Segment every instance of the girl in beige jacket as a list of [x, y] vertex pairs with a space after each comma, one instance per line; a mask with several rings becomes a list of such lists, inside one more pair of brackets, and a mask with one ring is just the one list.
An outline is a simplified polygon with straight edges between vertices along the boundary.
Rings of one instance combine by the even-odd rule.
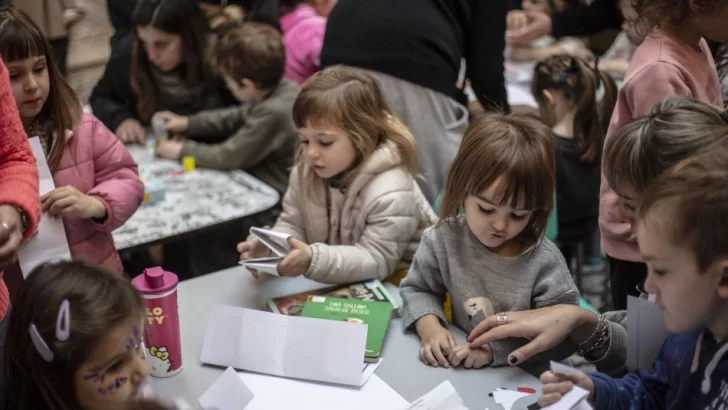
[[[283, 200], [283, 211], [272, 230], [292, 235], [289, 241], [292, 250], [277, 266], [281, 276], [305, 276], [316, 281], [335, 284], [356, 282], [374, 278], [384, 280], [394, 273], [407, 269], [419, 244], [422, 232], [436, 221], [436, 217], [416, 182], [418, 168], [414, 139], [404, 125], [392, 115], [375, 80], [367, 74], [351, 68], [334, 67], [313, 75], [305, 84], [293, 107], [293, 116], [301, 142], [297, 163], [291, 174], [289, 186]], [[242, 260], [269, 255], [269, 251], [257, 238], [237, 244]]]

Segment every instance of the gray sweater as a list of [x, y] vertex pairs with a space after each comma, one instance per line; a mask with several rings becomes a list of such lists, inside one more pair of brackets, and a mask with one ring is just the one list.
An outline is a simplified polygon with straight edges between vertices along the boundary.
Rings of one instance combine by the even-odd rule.
[[[445, 223], [436, 225], [425, 231], [408, 274], [401, 284], [400, 292], [403, 299], [402, 317], [406, 330], [413, 330], [417, 319], [429, 314], [438, 316], [442, 323], [446, 324], [443, 306], [447, 292], [452, 296], [453, 323], [468, 333], [485, 318], [498, 312], [526, 310], [559, 304], [579, 304], [579, 293], [559, 250], [550, 240], [544, 239], [526, 252], [516, 257], [502, 257], [490, 251], [472, 234], [462, 215]], [[507, 364], [508, 354], [526, 343], [526, 339], [507, 339], [490, 343], [493, 353], [495, 366]], [[572, 343], [566, 342], [556, 348], [536, 356], [528, 361], [560, 360], [569, 356], [575, 349]]]

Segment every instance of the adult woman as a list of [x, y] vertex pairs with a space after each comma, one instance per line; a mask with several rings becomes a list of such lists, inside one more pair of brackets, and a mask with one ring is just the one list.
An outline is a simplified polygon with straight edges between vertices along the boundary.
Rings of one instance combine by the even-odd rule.
[[224, 87], [223, 82], [212, 74], [204, 61], [205, 51], [210, 40], [208, 27], [196, 0], [140, 0], [134, 13], [135, 40], [132, 49], [118, 50], [108, 63], [103, 76], [93, 92], [90, 100], [94, 114], [124, 142], [142, 142], [145, 137], [144, 127], [149, 125], [152, 115], [156, 112], [166, 110], [182, 115], [188, 115], [202, 110], [238, 104]]

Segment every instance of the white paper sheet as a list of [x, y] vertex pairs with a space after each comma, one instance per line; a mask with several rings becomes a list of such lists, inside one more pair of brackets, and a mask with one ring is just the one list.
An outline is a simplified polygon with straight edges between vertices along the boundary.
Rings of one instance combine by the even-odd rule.
[[206, 410], [240, 410], [245, 408], [254, 399], [254, 394], [247, 386], [234, 369], [230, 367], [217, 379], [199, 399], [199, 404]]
[[550, 364], [551, 371], [556, 374], [559, 374], [567, 376], [577, 376], [582, 374], [582, 372], [574, 368], [555, 361], [551, 361]]
[[217, 304], [211, 311], [200, 360], [204, 363], [286, 377], [357, 386], [361, 385], [367, 330], [366, 325], [283, 315]]
[[[18, 257], [23, 275], [26, 278], [35, 267], [45, 262], [71, 259], [71, 256], [62, 220], [58, 218], [53, 218], [44, 212], [38, 225], [37, 230], [33, 237], [19, 248]], [[36, 160], [39, 174], [39, 192], [41, 196], [55, 189], [55, 185], [39, 139], [38, 137], [32, 137], [29, 141]]]
[[532, 107], [537, 108], [538, 106], [536, 101], [530, 92], [525, 88], [521, 86], [513, 84], [506, 84], [509, 105], [526, 105]]
[[310, 382], [272, 377], [264, 375], [243, 372], [238, 374], [254, 394], [255, 398], [245, 409], [250, 410], [292, 409], [301, 410], [366, 410], [379, 409], [383, 410], [400, 409], [407, 405], [407, 401], [376, 375], [372, 376], [370, 380], [361, 388], [342, 387]]
[[573, 389], [563, 396], [561, 400], [549, 406], [542, 407], [541, 410], [587, 410], [592, 408], [586, 401], [588, 395], [588, 391], [578, 386], [574, 386]]
[[465, 406], [462, 399], [449, 381], [445, 381], [426, 394], [414, 401], [408, 406], [403, 408], [405, 410], [469, 410]]
[[377, 362], [371, 363], [365, 363], [363, 367], [361, 385], [364, 385], [371, 377], [375, 372], [382, 362], [383, 360], [381, 357]]
[[654, 303], [648, 299], [644, 299], [628, 296], [627, 333], [627, 366], [630, 371], [640, 368], [651, 370], [655, 359], [669, 333], [664, 324], [664, 315], [661, 309]]
[[517, 401], [523, 398], [531, 395], [531, 393], [526, 393], [502, 388], [498, 388], [493, 391], [493, 398], [496, 403], [502, 405], [505, 410], [512, 410], [514, 406]]

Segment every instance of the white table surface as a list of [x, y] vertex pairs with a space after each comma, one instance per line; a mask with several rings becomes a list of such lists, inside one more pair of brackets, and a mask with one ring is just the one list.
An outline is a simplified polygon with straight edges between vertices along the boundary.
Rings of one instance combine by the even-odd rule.
[[120, 228], [114, 231], [113, 236], [117, 249], [122, 250], [162, 241], [200, 229], [250, 216], [272, 208], [279, 200], [279, 194], [272, 188], [243, 171], [220, 171], [198, 168], [193, 172], [174, 175], [170, 171], [183, 168], [179, 162], [159, 159], [150, 160], [147, 149], [139, 145], [130, 145], [126, 147], [138, 163], [140, 176], [152, 176], [165, 185], [166, 197], [163, 202], [150, 205], [142, 205], [130, 219]]
[[[201, 364], [199, 360], [208, 318], [212, 307], [217, 303], [250, 308], [264, 309], [266, 300], [270, 298], [318, 288], [325, 286], [302, 278], [279, 278], [266, 275], [256, 282], [243, 267], [236, 267], [182, 282], [178, 289], [178, 298], [182, 340], [183, 372], [169, 378], [153, 379], [153, 385], [159, 395], [168, 398], [182, 398], [195, 403], [201, 394], [217, 379], [225, 369]], [[518, 368], [506, 367], [475, 370], [433, 368], [425, 365], [418, 359], [419, 339], [415, 334], [403, 334], [400, 319], [394, 319], [390, 325], [383, 348], [383, 361], [376, 374], [407, 400], [411, 402], [429, 391], [444, 381], [449, 380], [462, 397], [470, 410], [503, 410], [502, 406], [496, 404], [488, 394], [496, 388], [503, 387], [515, 390], [518, 386], [528, 386], [540, 391], [539, 380]], [[513, 410], [522, 410], [536, 401], [537, 396], [533, 395], [519, 401]], [[465, 334], [455, 329], [456, 340], [463, 341]]]

